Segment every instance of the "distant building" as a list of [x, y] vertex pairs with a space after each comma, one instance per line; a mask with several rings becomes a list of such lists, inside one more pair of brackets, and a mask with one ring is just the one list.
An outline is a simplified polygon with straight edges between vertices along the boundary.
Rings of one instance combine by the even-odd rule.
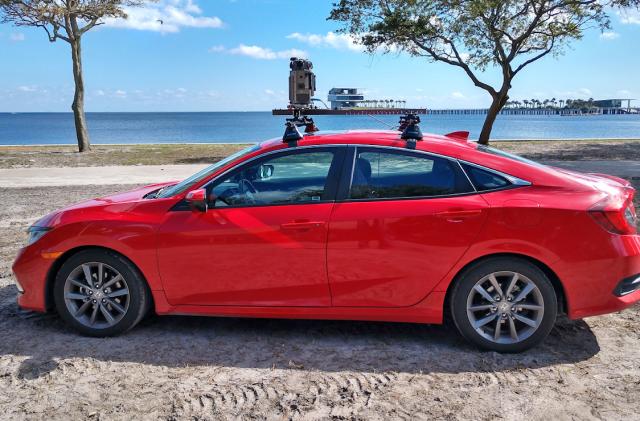
[[594, 100], [593, 103], [594, 106], [602, 108], [623, 108], [623, 101], [627, 101], [626, 108], [631, 108], [630, 102], [634, 99], [606, 99], [604, 100]]
[[364, 101], [364, 95], [359, 93], [357, 88], [332, 88], [329, 92], [328, 96], [328, 100], [331, 104], [331, 109], [335, 110], [347, 108], [353, 108], [358, 107], [360, 101]]
[[397, 110], [406, 107], [406, 100], [386, 99], [365, 99], [363, 94], [358, 92], [358, 88], [333, 88], [329, 91], [328, 98], [332, 110], [374, 109]]

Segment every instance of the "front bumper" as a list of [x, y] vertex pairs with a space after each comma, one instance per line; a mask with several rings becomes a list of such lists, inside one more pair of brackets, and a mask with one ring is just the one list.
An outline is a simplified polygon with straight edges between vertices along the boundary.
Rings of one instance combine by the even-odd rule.
[[47, 310], [46, 289], [46, 283], [48, 275], [54, 261], [53, 259], [42, 257], [41, 250], [36, 243], [20, 250], [16, 258], [12, 267], [19, 293], [17, 301], [19, 306], [24, 309], [43, 312]]

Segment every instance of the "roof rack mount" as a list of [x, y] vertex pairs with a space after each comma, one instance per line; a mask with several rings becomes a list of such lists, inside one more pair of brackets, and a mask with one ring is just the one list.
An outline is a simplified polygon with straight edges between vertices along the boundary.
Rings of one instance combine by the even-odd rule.
[[401, 138], [407, 142], [407, 148], [411, 149], [415, 149], [417, 141], [421, 141], [423, 138], [423, 136], [419, 126], [420, 121], [421, 121], [419, 116], [415, 114], [410, 113], [400, 117], [399, 126], [398, 130], [402, 132]]
[[293, 118], [286, 118], [285, 131], [283, 135], [283, 142], [289, 143], [292, 146], [297, 146], [297, 141], [303, 139], [303, 136], [298, 129], [298, 127], [305, 126], [305, 134], [310, 134], [319, 131], [312, 118], [308, 117], [307, 115], [303, 115], [303, 110], [296, 108]]

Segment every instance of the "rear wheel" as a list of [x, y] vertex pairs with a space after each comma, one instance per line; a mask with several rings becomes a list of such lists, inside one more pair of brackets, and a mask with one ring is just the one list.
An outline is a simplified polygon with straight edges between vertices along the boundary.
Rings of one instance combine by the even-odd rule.
[[482, 348], [500, 352], [520, 352], [539, 344], [549, 333], [553, 327], [557, 314], [557, 298], [552, 284], [542, 270], [526, 260], [506, 257], [486, 260], [466, 270], [456, 282], [451, 298], [451, 310], [456, 327], [465, 338]]
[[73, 255], [61, 267], [56, 277], [54, 287], [54, 297], [57, 310], [60, 315], [67, 323], [80, 332], [86, 335], [99, 337], [117, 335], [130, 329], [140, 321], [148, 310], [151, 299], [146, 283], [138, 271], [128, 260], [113, 252], [105, 250], [86, 250]]

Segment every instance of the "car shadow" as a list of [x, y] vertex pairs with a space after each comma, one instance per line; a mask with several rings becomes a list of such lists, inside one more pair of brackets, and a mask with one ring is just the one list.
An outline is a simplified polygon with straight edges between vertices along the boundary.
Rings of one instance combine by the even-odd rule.
[[7, 338], [0, 342], [0, 355], [26, 356], [16, 374], [21, 378], [31, 379], [40, 377], [57, 368], [59, 360], [69, 358], [89, 358], [106, 361], [130, 362], [170, 367], [203, 366], [301, 370], [416, 373], [496, 372], [524, 368], [534, 368], [579, 362], [590, 358], [600, 350], [596, 337], [585, 322], [561, 319], [545, 342], [534, 349], [520, 354], [503, 354], [481, 351], [466, 343], [451, 327], [402, 323], [224, 318], [203, 317], [150, 316], [130, 332], [114, 338], [90, 338], [80, 336], [69, 328], [54, 314], [40, 314], [19, 309], [15, 303], [16, 288], [12, 285], [0, 289], [0, 336]]

